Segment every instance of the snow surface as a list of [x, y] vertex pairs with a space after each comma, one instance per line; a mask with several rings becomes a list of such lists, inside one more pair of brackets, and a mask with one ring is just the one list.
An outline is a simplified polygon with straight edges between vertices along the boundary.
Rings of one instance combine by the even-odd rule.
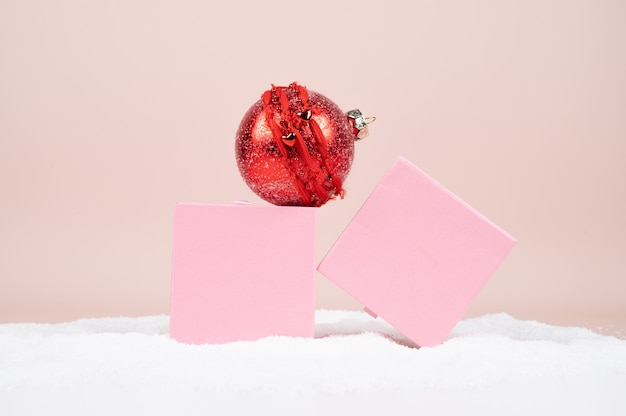
[[539, 322], [519, 321], [504, 313], [461, 321], [444, 344], [430, 348], [416, 348], [387, 323], [361, 312], [345, 311], [316, 311], [316, 337], [312, 339], [272, 337], [253, 342], [240, 342], [218, 345], [185, 345], [168, 338], [168, 316], [88, 319], [59, 324], [0, 324], [0, 415], [137, 414], [317, 414], [389, 414], [396, 411], [437, 414], [535, 414], [626, 415], [626, 341], [597, 334], [587, 329], [550, 326]]

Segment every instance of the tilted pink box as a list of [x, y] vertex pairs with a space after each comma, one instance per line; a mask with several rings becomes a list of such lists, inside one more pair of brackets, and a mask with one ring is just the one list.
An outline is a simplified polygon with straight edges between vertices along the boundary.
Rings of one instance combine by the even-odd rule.
[[444, 341], [516, 242], [513, 238], [404, 158], [398, 158], [319, 265], [318, 270], [362, 303], [371, 314], [380, 316], [419, 346], [434, 346]]
[[170, 337], [185, 343], [222, 343], [245, 340], [254, 340], [269, 336], [313, 337], [314, 333], [315, 285], [316, 210], [312, 208], [238, 205], [177, 204], [175, 210], [171, 294]]

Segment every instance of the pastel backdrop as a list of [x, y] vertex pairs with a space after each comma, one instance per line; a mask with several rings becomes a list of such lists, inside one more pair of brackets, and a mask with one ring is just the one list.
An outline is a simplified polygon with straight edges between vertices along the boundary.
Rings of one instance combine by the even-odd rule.
[[[308, 1], [85, 1], [2, 0], [0, 10], [0, 322], [60, 321], [99, 316], [168, 314], [174, 203], [178, 202], [229, 203], [242, 198], [262, 205], [241, 180], [234, 159], [233, 138], [242, 115], [270, 84], [282, 85], [297, 81], [333, 99], [344, 110], [355, 108], [378, 118], [367, 139], [358, 143], [345, 199], [328, 203], [319, 210], [318, 256], [320, 260], [398, 155], [403, 155], [518, 239], [518, 244], [471, 307], [468, 316], [504, 311], [518, 318], [558, 323], [626, 328], [626, 55], [626, 3], [619, 1]], [[356, 309], [362, 307], [326, 279], [318, 275], [317, 308]]]

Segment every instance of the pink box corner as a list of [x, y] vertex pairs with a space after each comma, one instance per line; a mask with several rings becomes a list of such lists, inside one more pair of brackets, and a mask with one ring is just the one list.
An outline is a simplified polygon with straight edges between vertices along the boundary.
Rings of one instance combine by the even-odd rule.
[[177, 204], [175, 208], [172, 262], [170, 336], [178, 341], [196, 344], [254, 340], [269, 336], [313, 337], [314, 333], [315, 281], [316, 210], [312, 208], [241, 205]]
[[380, 316], [419, 346], [432, 346], [442, 343], [515, 244], [515, 239], [408, 161], [400, 156], [377, 186], [318, 266], [320, 272], [362, 303], [370, 314]]

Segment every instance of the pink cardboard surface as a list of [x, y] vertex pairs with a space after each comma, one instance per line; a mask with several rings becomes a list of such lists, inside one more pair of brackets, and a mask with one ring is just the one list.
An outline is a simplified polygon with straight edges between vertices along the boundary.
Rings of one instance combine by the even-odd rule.
[[245, 340], [254, 340], [269, 336], [313, 337], [314, 333], [315, 287], [316, 212], [315, 208], [237, 205], [177, 204], [175, 210], [171, 294], [170, 337], [185, 343], [222, 343]]
[[395, 327], [419, 346], [433, 346], [445, 341], [451, 330], [462, 317], [480, 291], [515, 244], [516, 240], [401, 156], [383, 178], [318, 266], [320, 272], [365, 305], [367, 311], [374, 316], [379, 316]]

